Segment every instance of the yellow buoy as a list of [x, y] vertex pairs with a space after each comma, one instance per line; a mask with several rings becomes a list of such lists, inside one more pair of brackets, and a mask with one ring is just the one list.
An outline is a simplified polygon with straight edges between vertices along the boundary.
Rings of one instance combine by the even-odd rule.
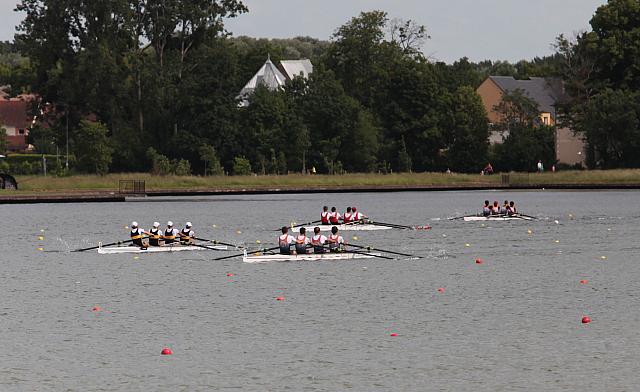
[[236, 234], [241, 234], [242, 233], [239, 229], [238, 231], [237, 229]]
[[44, 238], [43, 236], [39, 236], [38, 239], [39, 240], [41, 241], [45, 239]]
[[356, 236], [354, 236], [352, 237], [354, 241], [357, 241], [358, 239], [358, 237]]
[[560, 243], [560, 241], [559, 240], [555, 240], [555, 243]]
[[126, 224], [124, 227], [125, 229], [129, 229], [129, 228]]
[[134, 260], [138, 260], [139, 258], [139, 256], [134, 256]]
[[258, 244], [261, 244], [261, 241], [260, 240], [256, 240], [257, 245]]
[[605, 260], [606, 258], [607, 260], [607, 256], [601, 256], [601, 259]]
[[38, 251], [42, 251], [45, 249], [41, 247], [38, 247], [37, 249]]
[[43, 229], [42, 229], [39, 231], [43, 233], [46, 231]]
[[217, 225], [213, 224], [212, 226], [213, 228], [217, 228]]
[[470, 247], [471, 246], [468, 242], [467, 244], [466, 242], [465, 247]]

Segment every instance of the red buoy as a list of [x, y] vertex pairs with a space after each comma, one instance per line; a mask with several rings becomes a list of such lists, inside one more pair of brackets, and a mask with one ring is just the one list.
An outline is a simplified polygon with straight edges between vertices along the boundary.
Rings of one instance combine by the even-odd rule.
[[588, 280], [580, 280], [580, 284], [587, 284], [588, 282]]
[[100, 306], [94, 306], [92, 309], [93, 312], [98, 312], [102, 310]]
[[438, 292], [443, 293], [445, 292], [445, 288], [441, 287], [437, 289]]
[[582, 316], [582, 322], [583, 324], [587, 324], [591, 322], [591, 320], [588, 316], [584, 316], [583, 318]]
[[483, 264], [484, 261], [481, 259], [479, 258], [475, 260], [476, 264]]
[[397, 333], [391, 333], [390, 335], [391, 337], [395, 337], [398, 336]]
[[171, 349], [166, 347], [162, 349], [161, 354], [162, 355], [172, 355], [173, 353]]
[[284, 301], [285, 299], [285, 297], [284, 296], [283, 296], [276, 297], [276, 300], [279, 301]]
[[227, 273], [227, 277], [232, 277], [235, 275], [232, 273]]

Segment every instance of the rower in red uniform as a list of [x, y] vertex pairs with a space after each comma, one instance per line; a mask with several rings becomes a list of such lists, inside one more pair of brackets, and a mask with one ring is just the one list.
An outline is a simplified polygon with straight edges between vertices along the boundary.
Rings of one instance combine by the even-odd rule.
[[315, 226], [314, 230], [314, 234], [311, 239], [311, 245], [313, 246], [313, 250], [315, 254], [320, 254], [325, 253], [325, 249], [324, 246], [327, 241], [327, 237], [321, 234], [320, 228]]
[[279, 246], [280, 254], [287, 255], [291, 255], [291, 248], [290, 250], [291, 245], [295, 243], [295, 238], [289, 234], [289, 228], [285, 225], [282, 229], [282, 234], [278, 238], [278, 242]]
[[353, 216], [352, 209], [351, 207], [347, 207], [346, 211], [343, 217], [343, 221], [345, 224], [353, 222]]
[[352, 207], [352, 220], [356, 222], [365, 223], [363, 222], [359, 222], [367, 218], [365, 215], [360, 212], [357, 211], [356, 207]]
[[310, 252], [310, 246], [309, 248], [310, 241], [308, 237], [306, 235], [306, 229], [302, 226], [299, 231], [300, 234], [295, 238], [295, 246], [297, 254], [305, 254]]
[[338, 227], [334, 226], [331, 231], [331, 233], [327, 239], [327, 244], [328, 242], [330, 252], [339, 252], [344, 251], [344, 247], [345, 243], [344, 239], [338, 232]]
[[331, 208], [331, 212], [329, 216], [329, 220], [330, 224], [335, 225], [339, 225], [340, 223], [339, 221], [342, 217], [338, 211], [337, 213], [337, 210], [335, 206]]
[[329, 225], [330, 223], [330, 213], [328, 210], [328, 206], [324, 206], [323, 208], [323, 212], [321, 214], [321, 224], [324, 225]]

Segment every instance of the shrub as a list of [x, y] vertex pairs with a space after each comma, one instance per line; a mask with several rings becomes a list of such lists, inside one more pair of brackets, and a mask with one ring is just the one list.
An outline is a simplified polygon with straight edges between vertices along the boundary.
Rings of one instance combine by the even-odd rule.
[[250, 161], [243, 156], [238, 156], [234, 158], [232, 171], [233, 170], [233, 175], [248, 175], [252, 174], [252, 170]]

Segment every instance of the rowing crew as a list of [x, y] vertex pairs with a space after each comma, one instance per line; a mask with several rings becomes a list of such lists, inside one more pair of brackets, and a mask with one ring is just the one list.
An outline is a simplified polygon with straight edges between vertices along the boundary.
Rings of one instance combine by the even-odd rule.
[[485, 200], [483, 208], [483, 216], [487, 217], [494, 215], [507, 215], [511, 216], [517, 214], [517, 210], [514, 201], [505, 200], [501, 208], [498, 201], [494, 201], [492, 206], [488, 200]]
[[367, 218], [364, 214], [358, 211], [356, 207], [347, 207], [346, 212], [342, 215], [337, 211], [336, 207], [332, 207], [330, 212], [328, 206], [324, 206], [321, 215], [321, 225], [339, 225], [341, 219], [344, 224], [352, 223], [356, 222], [360, 222]]
[[[148, 246], [157, 247], [168, 245], [178, 242], [183, 245], [189, 245], [195, 238], [195, 234], [192, 228], [191, 222], [186, 222], [185, 227], [181, 230], [176, 229], [172, 221], [167, 221], [167, 227], [164, 233], [161, 231], [159, 222], [154, 222], [151, 230], [147, 231], [140, 228], [137, 222], [131, 222], [131, 229], [130, 236], [133, 244], [142, 248], [147, 248]], [[142, 240], [148, 237], [148, 242]]]
[[[345, 242], [343, 237], [338, 232], [338, 228], [334, 226], [331, 230], [331, 234], [327, 237], [321, 234], [319, 227], [315, 227], [313, 236], [310, 238], [306, 236], [306, 229], [301, 227], [297, 236], [293, 236], [289, 234], [289, 228], [285, 226], [282, 229], [282, 234], [278, 238], [278, 242], [280, 253], [284, 255], [307, 254], [313, 253], [318, 254], [322, 254], [328, 252], [340, 252], [344, 251]], [[293, 250], [290, 248], [294, 246]]]

